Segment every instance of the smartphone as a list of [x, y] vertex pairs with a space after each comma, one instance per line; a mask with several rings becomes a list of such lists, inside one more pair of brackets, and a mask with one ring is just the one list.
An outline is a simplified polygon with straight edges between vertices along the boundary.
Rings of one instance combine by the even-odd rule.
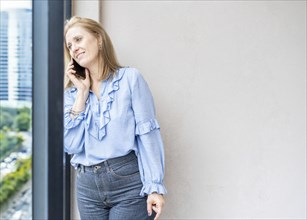
[[83, 79], [87, 78], [86, 77], [85, 68], [81, 66], [73, 59], [73, 63], [74, 67], [73, 69], [76, 71], [75, 75], [80, 78]]

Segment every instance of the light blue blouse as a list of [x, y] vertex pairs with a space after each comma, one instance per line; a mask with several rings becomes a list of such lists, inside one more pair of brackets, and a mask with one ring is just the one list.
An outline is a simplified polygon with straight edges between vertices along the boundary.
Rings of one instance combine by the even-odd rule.
[[70, 162], [75, 168], [79, 163], [86, 166], [98, 164], [105, 160], [125, 155], [134, 150], [138, 158], [139, 167], [141, 178], [143, 185], [140, 195], [150, 194], [154, 192], [161, 194], [166, 194], [166, 189], [163, 182], [164, 174], [164, 150], [159, 127], [156, 117], [153, 99], [149, 87], [138, 70], [134, 68], [120, 68], [112, 79], [106, 80], [102, 82], [100, 90], [100, 99], [98, 100], [94, 93], [90, 91], [89, 96], [86, 102], [85, 110], [72, 120], [70, 116], [70, 111], [74, 103], [77, 92], [76, 87], [71, 87], [64, 92], [64, 150], [69, 154], [74, 154]]

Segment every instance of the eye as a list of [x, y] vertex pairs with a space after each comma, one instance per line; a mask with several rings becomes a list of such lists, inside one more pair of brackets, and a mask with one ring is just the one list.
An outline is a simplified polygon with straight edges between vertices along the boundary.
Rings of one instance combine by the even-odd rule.
[[80, 37], [76, 37], [75, 41], [78, 42], [82, 40], [82, 38]]
[[71, 44], [68, 44], [67, 47], [70, 51], [71, 49]]

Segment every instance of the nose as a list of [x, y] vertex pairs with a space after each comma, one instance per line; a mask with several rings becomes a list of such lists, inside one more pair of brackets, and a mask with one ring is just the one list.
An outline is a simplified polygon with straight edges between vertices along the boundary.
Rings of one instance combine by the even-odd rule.
[[79, 47], [75, 44], [72, 44], [71, 46], [71, 50], [74, 54], [77, 50], [78, 52]]
[[72, 44], [71, 47], [70, 53], [72, 57], [75, 57], [79, 49], [79, 48], [76, 44]]

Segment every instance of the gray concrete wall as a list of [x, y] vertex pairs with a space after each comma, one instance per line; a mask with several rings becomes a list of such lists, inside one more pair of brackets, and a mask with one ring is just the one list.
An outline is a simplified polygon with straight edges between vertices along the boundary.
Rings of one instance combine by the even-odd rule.
[[[168, 191], [163, 219], [306, 219], [306, 1], [124, 1], [103, 1], [101, 7], [102, 23], [112, 39], [121, 64], [136, 67], [141, 71], [150, 86], [155, 99], [158, 118], [165, 145], [166, 159], [166, 174], [165, 181]], [[97, 10], [89, 6], [87, 10]], [[84, 7], [79, 15], [83, 16]]]

